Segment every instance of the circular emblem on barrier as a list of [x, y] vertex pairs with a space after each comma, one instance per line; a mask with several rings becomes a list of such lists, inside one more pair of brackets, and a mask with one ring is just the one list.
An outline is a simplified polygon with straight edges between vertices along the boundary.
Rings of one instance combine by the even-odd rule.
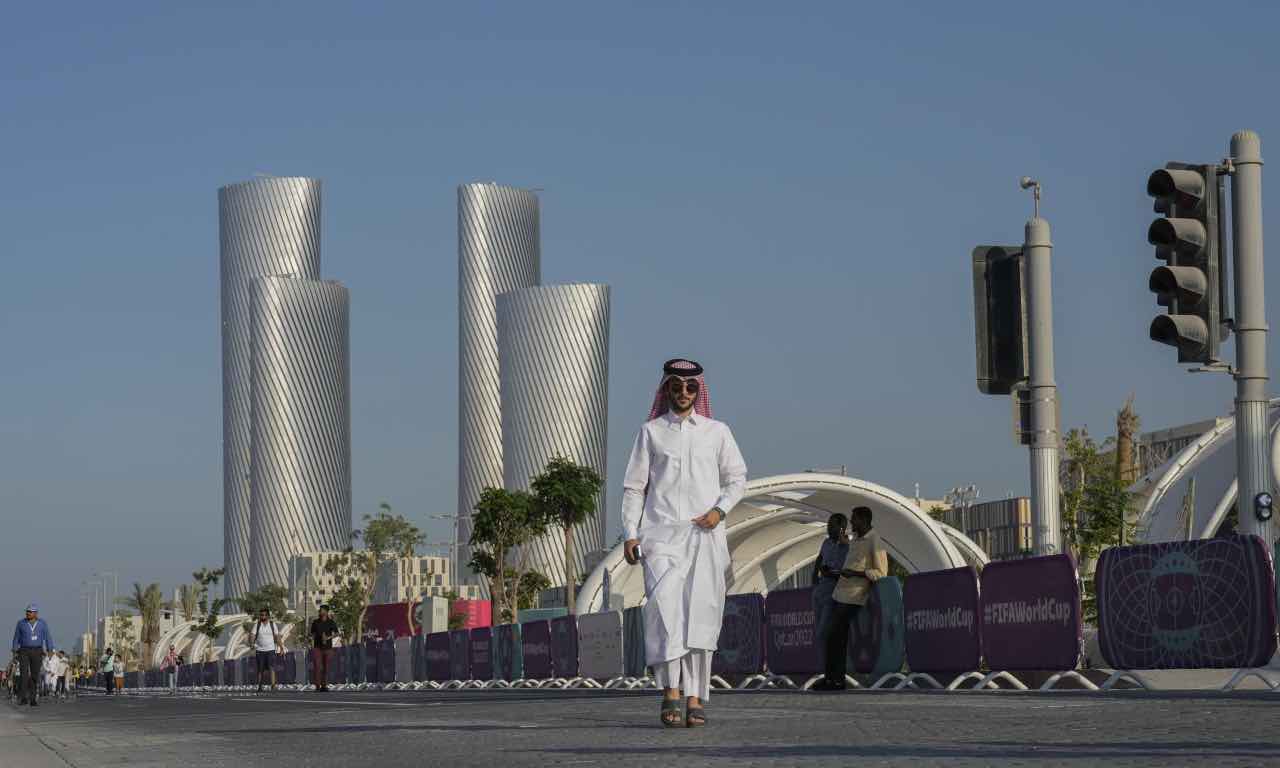
[[1202, 620], [1202, 591], [1200, 570], [1195, 560], [1184, 551], [1172, 551], [1159, 558], [1151, 569], [1151, 578], [1148, 585], [1148, 608], [1153, 621], [1153, 637], [1163, 649], [1176, 652], [1186, 652], [1199, 642]]

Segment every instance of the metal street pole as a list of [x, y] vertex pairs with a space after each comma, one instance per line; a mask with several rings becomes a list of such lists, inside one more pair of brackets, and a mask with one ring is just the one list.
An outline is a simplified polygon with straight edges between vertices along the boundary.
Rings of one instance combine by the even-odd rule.
[[1260, 137], [1247, 129], [1233, 135], [1230, 145], [1231, 162], [1233, 166], [1232, 203], [1236, 353], [1236, 433], [1238, 482], [1237, 507], [1240, 532], [1260, 536], [1270, 547], [1275, 540], [1272, 520], [1255, 515], [1255, 502], [1261, 494], [1271, 494], [1268, 434], [1268, 411], [1266, 348], [1267, 327], [1264, 296], [1264, 266]]
[[1061, 552], [1061, 520], [1059, 504], [1059, 439], [1056, 417], [1057, 392], [1054, 371], [1051, 260], [1052, 247], [1049, 223], [1038, 216], [1039, 183], [1031, 182], [1035, 187], [1037, 205], [1036, 216], [1026, 223], [1024, 248], [1028, 305], [1029, 347], [1029, 381], [1033, 433], [1030, 451], [1031, 499], [1033, 526], [1033, 545], [1037, 556]]

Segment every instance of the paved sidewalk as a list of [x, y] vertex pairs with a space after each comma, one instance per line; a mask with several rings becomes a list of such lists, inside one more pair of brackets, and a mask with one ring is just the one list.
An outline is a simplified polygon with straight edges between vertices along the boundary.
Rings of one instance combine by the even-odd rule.
[[78, 703], [23, 712], [14, 736], [1, 742], [0, 766], [27, 765], [16, 756], [37, 755], [34, 736], [76, 768], [104, 766], [350, 766], [354, 765], [527, 766], [724, 766], [935, 765], [939, 766], [1123, 764], [1161, 766], [1212, 764], [1218, 766], [1280, 764], [1280, 732], [1274, 726], [1280, 694], [1247, 692], [1234, 694], [1118, 692], [1103, 694], [860, 692], [824, 695], [783, 692], [715, 694], [710, 703], [711, 726], [695, 730], [659, 728], [656, 694], [589, 691], [465, 691], [254, 695], [82, 697]]
[[26, 768], [67, 768], [68, 763], [25, 727], [28, 722], [42, 722], [38, 716], [30, 717], [27, 713], [40, 713], [44, 708], [17, 707], [11, 703], [0, 714], [0, 766], [6, 768], [10, 766]]

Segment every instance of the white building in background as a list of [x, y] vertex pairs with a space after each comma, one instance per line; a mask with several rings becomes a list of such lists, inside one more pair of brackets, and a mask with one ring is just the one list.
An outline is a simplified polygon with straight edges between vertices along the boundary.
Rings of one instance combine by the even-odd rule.
[[[424, 597], [443, 597], [452, 592], [465, 599], [481, 599], [480, 588], [476, 585], [455, 585], [451, 577], [448, 558], [432, 556], [413, 556], [384, 562], [378, 572], [372, 603], [377, 604], [403, 602]], [[330, 600], [341, 586], [336, 576], [326, 570], [327, 563], [334, 558], [342, 555], [342, 551], [307, 552], [289, 559], [289, 602], [296, 609], [306, 602], [314, 607]]]
[[[406, 602], [424, 597], [442, 597], [455, 589], [450, 578], [448, 558], [432, 556], [417, 556], [387, 561], [380, 567], [374, 593], [373, 604]], [[465, 585], [457, 589], [460, 597], [478, 598], [478, 588], [474, 585]]]
[[[541, 472], [550, 460], [559, 455], [596, 471], [603, 481], [594, 514], [573, 529], [573, 569], [576, 580], [585, 576], [585, 555], [604, 547], [610, 319], [610, 288], [604, 284], [573, 284], [531, 287], [505, 293], [497, 297], [497, 321], [500, 380], [501, 432], [504, 488], [528, 490], [531, 478]], [[566, 584], [564, 529], [553, 527], [548, 534], [528, 544], [528, 567], [545, 575], [554, 588]], [[567, 384], [573, 395], [556, 397], [548, 393], [564, 393]]]
[[235, 599], [250, 589], [251, 531], [251, 288], [253, 279], [273, 275], [292, 275], [303, 280], [320, 279], [321, 205], [321, 183], [317, 178], [258, 178], [223, 187], [218, 190], [223, 393], [223, 468], [225, 595]]
[[455, 539], [457, 563], [466, 564], [470, 558], [471, 515], [484, 487], [503, 487], [503, 448], [496, 302], [498, 295], [541, 283], [540, 215], [539, 199], [534, 192], [490, 183], [461, 184], [457, 191], [459, 362], [459, 390], [458, 515]]

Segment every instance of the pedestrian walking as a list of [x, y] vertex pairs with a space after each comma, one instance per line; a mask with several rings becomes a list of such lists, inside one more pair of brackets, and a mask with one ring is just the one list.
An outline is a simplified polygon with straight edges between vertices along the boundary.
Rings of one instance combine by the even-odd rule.
[[337, 625], [330, 615], [330, 608], [326, 603], [320, 606], [318, 618], [312, 621], [310, 631], [312, 638], [313, 676], [313, 682], [317, 692], [328, 692], [328, 671], [333, 659], [333, 642], [338, 633]]
[[21, 673], [23, 686], [18, 705], [25, 703], [33, 707], [38, 706], [37, 693], [45, 653], [53, 650], [53, 640], [47, 623], [38, 617], [38, 604], [32, 603], [27, 606], [24, 618], [20, 620], [15, 627], [12, 649], [18, 655], [22, 669]]
[[705, 703], [710, 693], [711, 665], [721, 626], [730, 561], [723, 521], [743, 497], [748, 469], [728, 426], [713, 419], [702, 365], [686, 359], [668, 360], [647, 421], [636, 438], [624, 478], [623, 512], [624, 552], [628, 564], [642, 563], [647, 601], [643, 610], [646, 656], [665, 692], [660, 713], [662, 725], [675, 728], [681, 724], [681, 694], [685, 695], [685, 727], [706, 725]]
[[17, 653], [12, 655], [9, 667], [9, 688], [8, 692], [11, 699], [20, 699], [22, 694], [21, 681], [21, 662]]
[[848, 553], [848, 519], [843, 513], [835, 513], [830, 516], [827, 523], [828, 537], [822, 543], [818, 556], [815, 560], [812, 583], [811, 601], [815, 616], [815, 635], [818, 640], [815, 644], [819, 651], [819, 667], [825, 669], [825, 642], [833, 605], [833, 593]]
[[75, 691], [74, 685], [75, 671], [74, 665], [71, 658], [66, 655], [65, 652], [59, 651], [60, 665], [61, 674], [59, 678], [62, 692], [62, 697], [64, 700], [69, 699]]
[[849, 623], [857, 619], [859, 612], [868, 600], [873, 582], [888, 574], [888, 557], [878, 534], [872, 527], [873, 513], [869, 507], [861, 506], [851, 510], [850, 521], [853, 537], [833, 595], [833, 603], [826, 641], [826, 661], [824, 678], [812, 687], [817, 691], [836, 691], [846, 689], [846, 681]]
[[264, 675], [270, 674], [272, 691], [276, 689], [274, 666], [275, 655], [282, 649], [279, 625], [270, 618], [270, 611], [266, 608], [262, 608], [253, 629], [252, 634], [256, 660], [258, 683], [257, 691], [262, 693], [264, 686]]
[[175, 646], [170, 645], [168, 650], [161, 664], [161, 670], [167, 673], [167, 677], [171, 694], [176, 696], [177, 690], [177, 682], [178, 660]]
[[56, 654], [52, 667], [53, 679], [53, 694], [55, 698], [62, 700], [67, 698], [68, 689], [66, 680], [70, 666], [69, 662], [64, 653], [60, 649]]
[[114, 678], [113, 669], [115, 656], [112, 648], [108, 647], [99, 661], [99, 666], [106, 695], [112, 695], [114, 691]]
[[125, 671], [126, 665], [121, 655], [118, 653], [113, 656], [112, 669], [114, 685], [114, 690], [118, 693], [123, 693]]

